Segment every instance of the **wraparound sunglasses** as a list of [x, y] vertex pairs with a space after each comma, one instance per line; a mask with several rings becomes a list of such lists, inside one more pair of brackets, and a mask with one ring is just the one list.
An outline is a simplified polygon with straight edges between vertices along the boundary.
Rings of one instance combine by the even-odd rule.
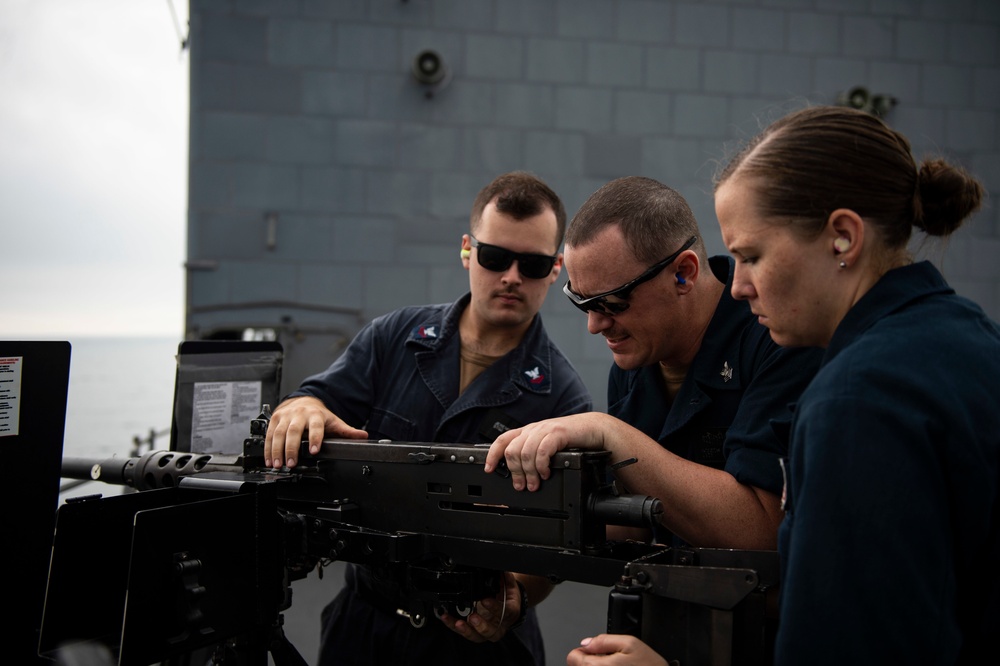
[[[563, 286], [563, 291], [573, 304], [584, 312], [593, 311], [609, 316], [619, 314], [630, 308], [627, 300], [634, 289], [643, 283], [653, 279], [668, 266], [675, 261], [678, 256], [694, 244], [697, 238], [692, 236], [681, 248], [661, 261], [655, 264], [633, 280], [618, 288], [590, 297], [584, 298], [573, 292], [569, 281]], [[608, 300], [610, 297], [620, 300]]]

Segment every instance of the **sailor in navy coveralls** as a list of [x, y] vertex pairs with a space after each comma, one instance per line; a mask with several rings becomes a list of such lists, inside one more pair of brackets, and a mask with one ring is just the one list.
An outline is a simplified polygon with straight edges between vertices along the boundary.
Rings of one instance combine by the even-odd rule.
[[[328, 370], [307, 379], [273, 414], [267, 435], [265, 456], [273, 467], [293, 466], [304, 435], [315, 454], [324, 436], [459, 443], [488, 443], [506, 429], [551, 416], [590, 411], [593, 401], [573, 367], [547, 336], [538, 312], [562, 265], [561, 245], [566, 215], [561, 201], [544, 183], [528, 173], [516, 172], [499, 177], [477, 195], [470, 218], [470, 232], [462, 237], [461, 262], [469, 274], [471, 292], [453, 304], [403, 308], [370, 322]], [[398, 585], [388, 573], [371, 567], [348, 566], [345, 588], [324, 611], [319, 664], [544, 664], [544, 648], [533, 607], [553, 588], [546, 578], [505, 573], [506, 587], [499, 598], [481, 600], [468, 618], [441, 617], [416, 628], [396, 612], [402, 599]]]
[[780, 344], [825, 346], [824, 364], [799, 401], [793, 423], [787, 485], [779, 544], [782, 559], [780, 613], [775, 662], [780, 666], [843, 664], [979, 664], [1000, 662], [997, 638], [1000, 627], [1000, 328], [979, 306], [957, 295], [930, 262], [914, 262], [908, 248], [913, 226], [931, 236], [949, 237], [982, 204], [983, 187], [965, 171], [940, 159], [914, 160], [907, 139], [874, 116], [840, 107], [815, 107], [796, 112], [774, 123], [737, 155], [721, 175], [716, 192], [716, 207], [725, 243], [737, 260], [733, 294], [749, 303]]

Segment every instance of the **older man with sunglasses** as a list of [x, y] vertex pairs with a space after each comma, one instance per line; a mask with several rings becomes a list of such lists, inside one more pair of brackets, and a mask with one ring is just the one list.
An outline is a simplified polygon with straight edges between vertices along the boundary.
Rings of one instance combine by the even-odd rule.
[[732, 299], [733, 260], [723, 256], [708, 258], [695, 218], [685, 200], [675, 191], [649, 178], [631, 177], [614, 180], [594, 193], [576, 214], [566, 234], [566, 267], [570, 278], [563, 291], [587, 316], [588, 331], [603, 335], [615, 361], [610, 372], [608, 395], [609, 414], [592, 413], [548, 420], [499, 435], [486, 461], [489, 472], [505, 457], [516, 488], [534, 490], [549, 476], [549, 457], [565, 447], [609, 449], [618, 480], [632, 492], [659, 497], [663, 503], [661, 542], [736, 549], [776, 549], [777, 528], [782, 518], [781, 495], [783, 480], [779, 459], [787, 454], [787, 431], [793, 414], [789, 408], [814, 375], [822, 352], [817, 349], [783, 349], [776, 345], [745, 302]]
[[[567, 218], [561, 199], [540, 179], [523, 171], [502, 175], [480, 191], [471, 210], [470, 233], [463, 235], [459, 257], [470, 278], [470, 292], [452, 304], [407, 307], [377, 318], [364, 328], [330, 369], [307, 379], [273, 413], [266, 437], [265, 456], [272, 467], [294, 466], [304, 437], [312, 453], [318, 452], [324, 436], [418, 441], [481, 443], [493, 441], [502, 431], [546, 418], [590, 411], [593, 401], [575, 370], [547, 336], [538, 312], [562, 268], [561, 244]], [[418, 629], [396, 611], [402, 605], [399, 588], [388, 571], [348, 565], [345, 588], [323, 612], [319, 664], [528, 664], [544, 662], [544, 649], [533, 608], [552, 588], [544, 578], [507, 573], [504, 595], [481, 601], [467, 619], [445, 616]]]

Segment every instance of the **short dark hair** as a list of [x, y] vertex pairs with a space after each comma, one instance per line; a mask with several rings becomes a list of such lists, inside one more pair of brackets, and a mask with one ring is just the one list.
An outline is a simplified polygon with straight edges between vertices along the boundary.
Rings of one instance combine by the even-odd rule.
[[693, 236], [697, 239], [693, 249], [704, 257], [704, 246], [695, 217], [684, 197], [670, 187], [650, 178], [638, 176], [629, 176], [610, 181], [592, 194], [577, 212], [569, 226], [566, 237], [567, 245], [578, 246], [588, 244], [605, 228], [618, 224], [630, 250], [637, 259], [650, 264], [660, 261]]
[[755, 189], [762, 215], [783, 218], [806, 238], [815, 238], [825, 225], [831, 212], [839, 208], [851, 209], [876, 228], [887, 248], [900, 249], [908, 243], [913, 225], [933, 236], [948, 236], [982, 205], [983, 186], [962, 169], [940, 159], [926, 159], [917, 168], [908, 139], [876, 116], [846, 107], [816, 106], [796, 111], [776, 121], [746, 144], [715, 176], [715, 190], [735, 175], [757, 180]]
[[470, 230], [475, 233], [481, 220], [484, 209], [495, 197], [497, 210], [520, 221], [543, 212], [546, 206], [552, 209], [555, 215], [557, 224], [556, 235], [556, 250], [561, 246], [566, 226], [566, 213], [564, 205], [556, 193], [538, 177], [526, 171], [515, 171], [499, 176], [481, 190], [475, 198], [470, 217]]

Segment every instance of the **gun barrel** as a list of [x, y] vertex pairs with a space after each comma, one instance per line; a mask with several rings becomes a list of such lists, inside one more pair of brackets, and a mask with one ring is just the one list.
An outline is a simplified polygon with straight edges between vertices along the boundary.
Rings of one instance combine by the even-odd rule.
[[107, 459], [63, 457], [61, 471], [61, 477], [67, 479], [74, 479], [90, 481], [100, 481], [111, 484], [122, 485], [126, 484], [124, 470], [129, 464], [133, 464], [138, 458], [108, 458]]
[[151, 451], [139, 457], [95, 459], [81, 458], [63, 458], [61, 470], [62, 478], [98, 481], [114, 485], [125, 485], [142, 490], [177, 486], [178, 477], [213, 471], [242, 471], [239, 457], [225, 455], [168, 451]]

